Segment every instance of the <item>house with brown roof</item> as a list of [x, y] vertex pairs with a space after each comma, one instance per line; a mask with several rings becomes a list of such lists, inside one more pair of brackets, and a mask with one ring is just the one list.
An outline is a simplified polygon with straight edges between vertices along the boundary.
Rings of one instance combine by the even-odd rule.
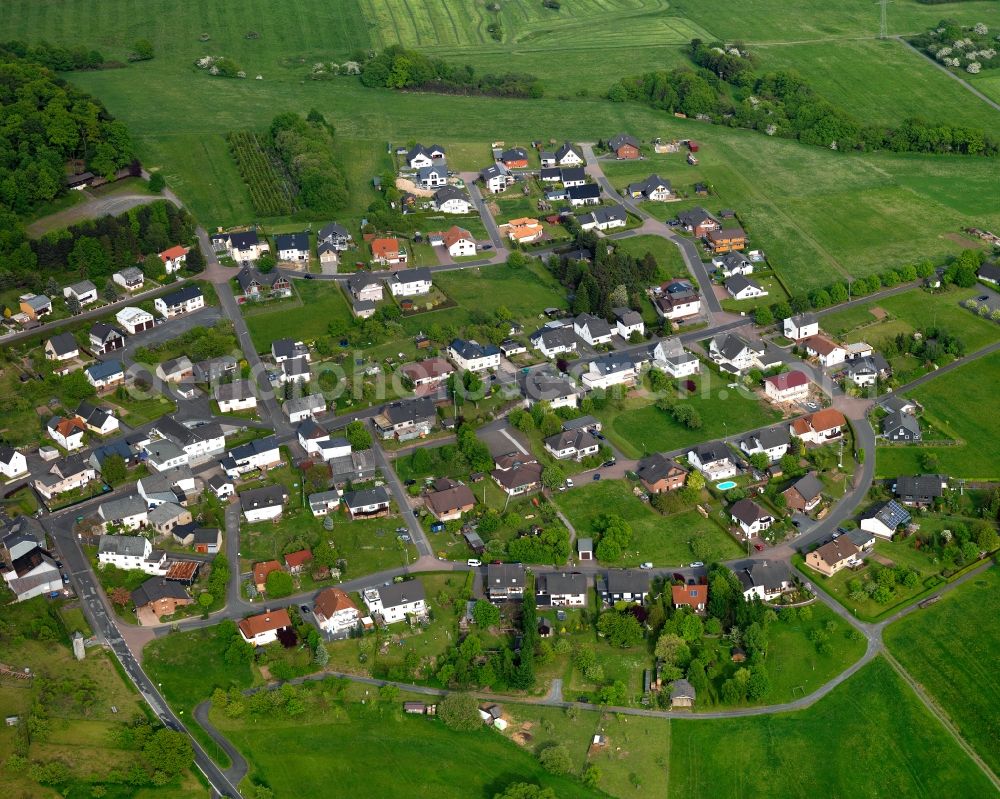
[[628, 134], [622, 133], [612, 138], [608, 141], [608, 148], [615, 156], [619, 160], [635, 160], [640, 158], [641, 154], [639, 141], [634, 137]]
[[742, 228], [736, 227], [710, 231], [705, 237], [706, 242], [710, 250], [715, 254], [719, 254], [737, 250], [743, 250], [746, 246], [746, 236], [745, 232]]
[[316, 598], [313, 610], [314, 615], [321, 630], [334, 636], [341, 635], [348, 631], [357, 627], [360, 622], [360, 614], [359, 609], [347, 593], [340, 588], [332, 587], [322, 591]]
[[456, 226], [452, 226], [442, 234], [442, 242], [452, 257], [462, 257], [475, 255], [477, 251], [476, 243], [470, 232], [463, 228]]
[[449, 376], [455, 372], [455, 368], [449, 361], [442, 357], [433, 357], [418, 362], [407, 364], [401, 368], [402, 376], [411, 381], [415, 388], [425, 386], [435, 386], [447, 380]]
[[313, 556], [309, 549], [305, 549], [289, 553], [284, 556], [285, 566], [291, 574], [297, 574], [301, 573], [306, 564], [312, 561]]
[[794, 420], [790, 426], [791, 434], [801, 439], [808, 444], [822, 444], [837, 440], [842, 436], [843, 428], [847, 425], [847, 421], [841, 412], [832, 408], [826, 408], [804, 417]]
[[461, 518], [462, 514], [473, 510], [475, 503], [475, 498], [470, 488], [466, 485], [447, 480], [437, 482], [441, 484], [440, 490], [435, 483], [435, 490], [426, 496], [425, 505], [433, 517], [440, 521], [444, 521]]
[[284, 608], [274, 611], [269, 611], [241, 620], [238, 624], [239, 631], [245, 641], [255, 646], [264, 646], [277, 640], [280, 632], [292, 626], [288, 612]]
[[509, 220], [505, 225], [500, 226], [499, 231], [502, 235], [506, 235], [511, 241], [524, 244], [531, 243], [540, 239], [544, 234], [544, 229], [542, 225], [538, 220], [531, 218], [517, 218]]
[[266, 581], [269, 574], [273, 572], [282, 570], [281, 564], [276, 559], [267, 561], [255, 563], [253, 567], [253, 578], [255, 586], [258, 592], [263, 593], [266, 589]]
[[372, 254], [372, 261], [378, 264], [387, 265], [405, 264], [407, 261], [407, 255], [406, 251], [400, 244], [399, 240], [395, 238], [373, 238], [370, 243]]
[[831, 576], [846, 568], [851, 567], [861, 562], [859, 550], [845, 535], [831, 541], [806, 555], [806, 565], [826, 576]]
[[764, 379], [764, 392], [768, 399], [775, 403], [792, 403], [802, 401], [808, 398], [810, 381], [804, 372], [796, 370], [769, 376]]
[[688, 472], [674, 460], [659, 453], [655, 453], [638, 462], [636, 473], [646, 490], [651, 493], [662, 493], [683, 487]]
[[801, 478], [783, 492], [788, 509], [807, 513], [813, 510], [822, 500], [823, 485], [814, 473], [809, 473]]
[[158, 618], [176, 613], [177, 608], [193, 604], [193, 600], [184, 587], [179, 582], [154, 576], [143, 583], [131, 593], [131, 598], [137, 612], [146, 611]]
[[705, 611], [708, 599], [708, 585], [673, 585], [671, 588], [673, 606], [676, 608], [687, 607], [698, 613]]
[[844, 363], [847, 357], [847, 351], [837, 343], [822, 335], [813, 335], [803, 341], [802, 345], [809, 357], [816, 357], [822, 366], [827, 367], [835, 366]]

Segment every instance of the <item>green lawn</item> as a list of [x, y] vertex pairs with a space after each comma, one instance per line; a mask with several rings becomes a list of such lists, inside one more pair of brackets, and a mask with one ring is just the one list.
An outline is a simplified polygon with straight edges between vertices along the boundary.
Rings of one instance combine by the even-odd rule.
[[659, 269], [658, 278], [665, 280], [675, 277], [690, 277], [680, 251], [676, 245], [658, 236], [648, 235], [636, 235], [617, 240], [616, 244], [618, 249], [641, 259], [648, 253], [652, 253], [656, 259]]
[[702, 537], [711, 545], [713, 552], [712, 559], [724, 560], [739, 557], [743, 549], [712, 519], [705, 519], [694, 509], [665, 517], [650, 508], [648, 504], [633, 496], [630, 484], [623, 481], [608, 480], [588, 483], [556, 495], [554, 502], [566, 515], [576, 530], [578, 537], [593, 536], [593, 522], [603, 514], [619, 515], [633, 528], [634, 546], [623, 559], [622, 565], [634, 566], [646, 561], [651, 561], [658, 566], [677, 565], [689, 562], [694, 558], [689, 543], [695, 535]]
[[260, 352], [268, 351], [273, 340], [288, 337], [310, 341], [326, 334], [330, 323], [336, 321], [350, 322], [353, 318], [350, 307], [343, 291], [337, 283], [322, 281], [294, 281], [294, 287], [301, 301], [301, 306], [292, 301], [281, 303], [272, 310], [247, 315], [246, 322], [255, 345]]
[[[466, 799], [470, 797], [491, 797], [511, 782], [529, 781], [552, 787], [558, 796], [588, 799], [603, 795], [569, 778], [547, 774], [532, 755], [489, 729], [463, 733], [449, 729], [437, 719], [402, 715], [399, 703], [377, 715], [354, 703], [324, 702], [326, 709], [317, 709], [295, 719], [279, 716], [233, 722], [217, 712], [212, 719], [252, 763], [251, 779], [269, 784], [276, 797], [327, 795], [331, 789], [361, 799], [400, 795], [400, 791], [415, 799]], [[359, 767], [358, 752], [392, 751], [392, 768]]]
[[1000, 703], [1000, 688], [991, 667], [1000, 651], [1000, 638], [996, 623], [1000, 608], [1000, 572], [994, 567], [944, 596], [938, 603], [925, 610], [919, 610], [890, 626], [884, 633], [886, 645], [904, 667], [934, 698], [969, 742], [996, 772], [1000, 768], [1000, 729], [996, 710]]
[[946, 376], [932, 380], [908, 395], [925, 407], [923, 417], [931, 421], [939, 432], [962, 443], [956, 446], [886, 446], [878, 448], [876, 470], [879, 475], [890, 476], [923, 473], [922, 456], [931, 455], [938, 459], [937, 470], [955, 477], [978, 479], [995, 479], [1000, 476], [1000, 438], [984, 434], [984, 412], [996, 404], [996, 387], [1000, 378], [1000, 353], [995, 353], [977, 361], [961, 366]]
[[671, 725], [670, 784], [671, 795], [744, 797], [768, 795], [806, 797], [818, 796], [841, 797], [932, 797], [951, 794], [993, 796], [992, 785], [883, 659], [876, 659], [811, 708], [793, 713], [721, 720], [674, 720]]
[[701, 428], [691, 429], [676, 423], [671, 416], [657, 408], [647, 400], [626, 400], [622, 411], [609, 406], [598, 414], [604, 423], [604, 432], [625, 454], [635, 457], [658, 451], [671, 451], [726, 435], [731, 435], [771, 424], [780, 419], [780, 415], [756, 397], [737, 390], [727, 389], [722, 377], [704, 368], [701, 376], [692, 378], [696, 384], [696, 390], [678, 402], [691, 405], [699, 412], [703, 423]]

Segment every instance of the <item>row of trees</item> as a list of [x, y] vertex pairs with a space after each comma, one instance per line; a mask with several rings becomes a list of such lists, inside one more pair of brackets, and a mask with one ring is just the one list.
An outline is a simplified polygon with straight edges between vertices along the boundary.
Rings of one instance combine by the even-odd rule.
[[420, 52], [394, 45], [366, 61], [362, 67], [360, 80], [364, 86], [400, 89], [413, 89], [451, 94], [484, 95], [507, 97], [538, 98], [544, 93], [542, 87], [536, 76], [526, 73], [478, 74], [470, 64], [457, 65], [441, 59], [431, 58]]
[[753, 72], [754, 58], [741, 47], [716, 42], [709, 46], [696, 38], [690, 44], [689, 53], [699, 69], [680, 68], [623, 78], [608, 91], [609, 99], [620, 102], [635, 100], [669, 112], [710, 119], [717, 124], [746, 128], [836, 150], [950, 153], [994, 156], [1000, 153], [1000, 138], [981, 129], [941, 122], [932, 123], [920, 118], [910, 118], [893, 127], [859, 121], [846, 110], [819, 96], [802, 77], [791, 71], [778, 71], [757, 75]]

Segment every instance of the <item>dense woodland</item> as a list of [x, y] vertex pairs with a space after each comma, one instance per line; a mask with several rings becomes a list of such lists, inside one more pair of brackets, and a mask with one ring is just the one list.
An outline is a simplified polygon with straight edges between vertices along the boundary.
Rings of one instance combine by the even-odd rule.
[[297, 205], [315, 213], [330, 213], [342, 209], [348, 200], [347, 182], [335, 156], [334, 130], [317, 110], [311, 110], [306, 119], [293, 112], [278, 115], [273, 119], [269, 131], [273, 147], [294, 183], [297, 190]]
[[608, 99], [621, 102], [635, 100], [669, 112], [710, 119], [717, 124], [745, 128], [836, 150], [948, 153], [994, 156], [1000, 154], [1000, 139], [980, 129], [911, 118], [892, 128], [867, 124], [821, 97], [796, 72], [778, 71], [759, 75], [754, 71], [755, 59], [741, 45], [716, 42], [708, 45], [696, 38], [690, 44], [689, 55], [698, 67], [646, 73], [637, 77], [624, 78], [609, 90]]
[[439, 59], [430, 58], [420, 52], [406, 49], [399, 46], [391, 46], [363, 64], [360, 81], [366, 86], [418, 90], [454, 94], [485, 95], [504, 97], [537, 98], [543, 96], [542, 86], [534, 75], [518, 73], [489, 74], [477, 75], [473, 67], [467, 64], [458, 65]]

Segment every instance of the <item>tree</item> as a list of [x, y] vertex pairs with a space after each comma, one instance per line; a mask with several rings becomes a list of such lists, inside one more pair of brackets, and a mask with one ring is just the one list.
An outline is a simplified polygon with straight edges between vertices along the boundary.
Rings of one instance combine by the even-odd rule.
[[188, 738], [185, 734], [168, 729], [159, 729], [149, 740], [143, 748], [143, 753], [147, 762], [158, 771], [162, 772], [171, 778], [190, 767], [193, 763], [194, 756], [192, 747]]
[[472, 615], [475, 622], [481, 629], [485, 630], [489, 628], [498, 626], [500, 621], [500, 609], [485, 599], [480, 599], [475, 603]]
[[279, 598], [290, 596], [294, 590], [294, 584], [291, 576], [286, 572], [279, 570], [275, 570], [268, 574], [266, 581], [266, 592], [269, 597], [274, 598]]
[[493, 799], [558, 799], [552, 788], [544, 788], [530, 783], [520, 782], [509, 784], [502, 793], [498, 793], [494, 795]]
[[774, 324], [774, 316], [770, 308], [766, 306], [760, 306], [755, 312], [755, 323], [759, 326], [763, 326], [765, 327]]
[[694, 489], [698, 491], [704, 489], [706, 484], [704, 476], [698, 470], [691, 470], [686, 479], [686, 487]]
[[662, 633], [657, 641], [654, 652], [657, 658], [662, 660], [669, 664], [673, 665], [686, 664], [690, 659], [690, 650], [686, 642], [678, 635], [671, 633]]
[[204, 591], [199, 594], [198, 599], [199, 605], [206, 610], [210, 607], [214, 600], [213, 594], [207, 591]]
[[313, 658], [313, 662], [321, 667], [325, 667], [329, 660], [329, 654], [327, 649], [323, 643], [320, 643], [316, 646]]
[[149, 191], [158, 194], [162, 192], [166, 185], [165, 179], [161, 172], [158, 171], [151, 173], [148, 183], [148, 187]]
[[638, 645], [643, 639], [643, 629], [634, 615], [611, 610], [602, 614], [598, 622], [598, 630], [609, 642], [612, 646], [620, 648], [627, 648]]
[[128, 589], [121, 586], [119, 586], [112, 589], [110, 593], [110, 597], [113, 603], [123, 608], [128, 604], [131, 599], [131, 594]]
[[65, 298], [65, 302], [70, 314], [75, 316], [81, 312], [81, 304], [79, 299], [75, 295], [71, 295]]
[[440, 703], [438, 707], [438, 715], [446, 725], [452, 729], [463, 731], [474, 731], [483, 725], [479, 715], [477, 701], [472, 695], [464, 693], [453, 693], [447, 695]]
[[113, 454], [106, 457], [101, 465], [101, 475], [104, 481], [111, 485], [117, 485], [121, 483], [125, 480], [127, 474], [126, 463], [121, 455]]
[[152, 43], [146, 39], [139, 39], [134, 43], [133, 48], [128, 57], [128, 61], [138, 61], [149, 60], [154, 57], [154, 49]]
[[371, 435], [364, 422], [357, 420], [349, 423], [345, 429], [345, 435], [353, 450], [357, 451], [369, 449], [372, 445], [372, 440]]
[[566, 476], [563, 467], [557, 464], [551, 464], [543, 468], [541, 477], [544, 486], [551, 489], [557, 488], [565, 484]]
[[542, 750], [538, 756], [540, 764], [548, 771], [555, 774], [568, 774], [572, 769], [572, 760], [568, 750], [563, 744], [553, 744]]
[[759, 453], [755, 453], [749, 457], [749, 462], [758, 470], [763, 471], [767, 469], [770, 464], [770, 461], [766, 453], [761, 452]]
[[420, 474], [427, 473], [432, 467], [432, 457], [426, 448], [418, 447], [410, 454], [410, 466], [413, 472]]

